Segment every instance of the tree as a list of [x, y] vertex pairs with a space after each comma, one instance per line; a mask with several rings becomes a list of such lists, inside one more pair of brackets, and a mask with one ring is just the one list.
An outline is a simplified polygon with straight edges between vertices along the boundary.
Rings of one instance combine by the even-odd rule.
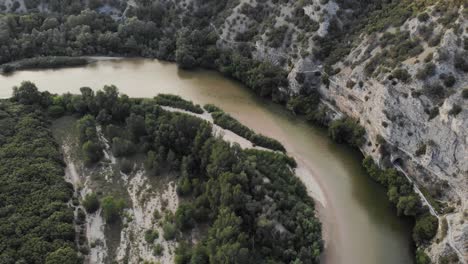
[[419, 198], [415, 195], [411, 195], [407, 196], [404, 196], [399, 198], [397, 206], [398, 214], [399, 215], [403, 214], [407, 216], [414, 216], [418, 213], [419, 209], [420, 202]]
[[416, 252], [416, 264], [431, 264], [431, 259], [427, 255], [422, 249], [418, 249]]
[[28, 104], [26, 105], [36, 104], [40, 104], [42, 101], [42, 95], [38, 90], [35, 84], [29, 81], [23, 81], [19, 87], [15, 86], [13, 89], [13, 93], [12, 100], [13, 100], [22, 104]]
[[193, 213], [194, 215], [194, 210], [192, 206], [188, 204], [181, 204], [177, 209], [176, 213], [175, 214], [175, 222], [178, 229], [184, 230], [192, 228], [194, 224]]
[[78, 264], [81, 262], [78, 256], [76, 251], [69, 247], [63, 247], [65, 248], [60, 248], [53, 252], [48, 255], [46, 259], [45, 264]]
[[134, 142], [138, 142], [139, 138], [144, 135], [145, 135], [146, 131], [145, 124], [145, 120], [142, 116], [131, 113], [129, 117], [126, 120], [127, 127], [133, 141]]
[[100, 204], [96, 194], [94, 193], [87, 193], [82, 203], [87, 213], [93, 213], [99, 209]]
[[242, 221], [240, 217], [236, 216], [232, 211], [227, 208], [221, 208], [217, 218], [209, 232], [207, 242], [207, 247], [210, 263], [247, 263], [248, 261], [249, 254], [246, 243], [246, 235], [241, 230], [241, 225]]
[[425, 241], [427, 241], [433, 238], [437, 232], [438, 226], [438, 218], [428, 213], [425, 214], [417, 218], [416, 223], [413, 229], [413, 238], [415, 242], [419, 244]]
[[112, 223], [116, 221], [120, 216], [121, 213], [125, 206], [125, 203], [123, 199], [116, 199], [112, 196], [107, 196], [102, 199], [101, 204], [103, 210], [103, 214], [104, 218], [107, 223]]
[[85, 163], [90, 164], [97, 162], [103, 157], [102, 147], [98, 144], [90, 140], [87, 140], [82, 146], [82, 151], [84, 155], [84, 157]]

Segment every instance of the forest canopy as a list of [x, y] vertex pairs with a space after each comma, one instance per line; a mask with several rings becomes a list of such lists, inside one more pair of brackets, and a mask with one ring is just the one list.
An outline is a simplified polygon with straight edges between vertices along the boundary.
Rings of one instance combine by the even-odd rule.
[[[8, 128], [12, 118], [18, 118], [17, 109], [29, 109], [41, 118], [43, 130], [47, 132], [51, 121], [55, 118], [48, 109], [62, 109], [62, 115], [75, 115], [80, 117], [77, 128], [84, 161], [89, 164], [98, 162], [102, 157], [102, 151], [86, 151], [89, 144], [101, 145], [99, 133], [115, 142], [127, 142], [131, 147], [118, 150], [122, 158], [137, 154], [146, 156], [145, 167], [151, 177], [158, 177], [162, 171], [173, 171], [177, 176], [177, 192], [186, 202], [179, 205], [173, 217], [163, 221], [163, 238], [170, 240], [175, 239], [180, 243], [176, 253], [176, 263], [190, 263], [194, 258], [204, 263], [318, 263], [323, 246], [321, 234], [321, 225], [315, 215], [314, 205], [303, 184], [294, 174], [295, 161], [284, 153], [251, 149], [242, 149], [238, 144], [231, 144], [213, 135], [210, 123], [192, 115], [164, 110], [158, 103], [158, 99], [133, 99], [119, 93], [115, 86], [107, 86], [96, 92], [88, 88], [82, 88], [80, 95], [53, 95], [47, 92], [39, 92], [33, 83], [26, 82], [14, 89], [14, 95], [11, 101], [5, 101], [7, 111], [0, 120]], [[45, 187], [54, 179], [59, 187], [53, 188], [57, 206], [61, 204], [64, 216], [55, 219], [63, 222], [47, 222], [51, 228], [63, 227], [62, 232], [51, 238], [51, 232], [37, 238], [51, 244], [33, 257], [22, 251], [12, 251], [3, 257], [13, 259], [23, 255], [31, 263], [43, 263], [45, 258], [52, 264], [68, 256], [73, 260], [77, 255], [74, 249], [73, 215], [65, 203], [71, 199], [72, 187], [63, 181], [63, 162], [53, 138], [47, 133], [43, 135], [51, 143], [50, 151], [56, 155], [46, 157], [57, 166], [55, 170], [39, 171], [41, 177], [47, 176], [49, 181], [40, 182]], [[107, 221], [111, 223], [118, 219], [123, 203], [107, 197], [99, 202], [91, 193], [86, 197], [84, 206], [89, 213], [102, 206]], [[199, 243], [194, 244], [182, 234], [201, 224], [209, 226]], [[22, 137], [23, 133], [6, 129], [4, 139], [9, 142], [16, 137], [21, 144], [34, 144], [25, 139], [33, 136], [32, 132]], [[7, 216], [14, 216], [14, 209], [5, 209]], [[10, 171], [6, 171], [3, 176], [15, 180]], [[31, 213], [36, 214], [41, 211], [33, 206]], [[7, 199], [13, 199], [10, 193], [3, 194]], [[183, 102], [180, 97], [170, 101]], [[30, 194], [26, 192], [23, 199], [28, 199]], [[2, 242], [8, 246], [10, 240]], [[13, 165], [18, 163], [8, 160]]]

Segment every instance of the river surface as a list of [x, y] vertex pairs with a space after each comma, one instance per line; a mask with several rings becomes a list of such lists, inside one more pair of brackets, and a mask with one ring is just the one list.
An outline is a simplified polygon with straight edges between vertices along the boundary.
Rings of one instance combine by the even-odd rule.
[[11, 96], [12, 87], [26, 80], [36, 83], [39, 89], [61, 94], [66, 92], [79, 93], [79, 88], [85, 86], [98, 89], [107, 84], [115, 84], [121, 92], [133, 97], [152, 97], [160, 93], [173, 93], [199, 104], [212, 103], [220, 107], [243, 123], [256, 131], [279, 140], [284, 144], [289, 154], [296, 158], [299, 164], [298, 172], [311, 193], [316, 199], [319, 216], [324, 226], [324, 237], [326, 241], [326, 248], [322, 262], [328, 264], [413, 264], [410, 223], [396, 216], [396, 212], [386, 199], [385, 190], [371, 180], [361, 167], [361, 154], [344, 146], [333, 143], [327, 136], [324, 130], [307, 124], [303, 119], [293, 116], [282, 107], [256, 96], [242, 85], [215, 72], [202, 70], [188, 72], [178, 69], [175, 64], [145, 59], [102, 60], [84, 67], [55, 70], [20, 71], [8, 76], [0, 76], [0, 97], [5, 98]]

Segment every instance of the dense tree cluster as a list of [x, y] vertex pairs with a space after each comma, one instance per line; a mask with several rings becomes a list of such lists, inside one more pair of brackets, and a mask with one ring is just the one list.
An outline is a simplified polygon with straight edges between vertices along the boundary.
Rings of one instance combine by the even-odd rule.
[[[85, 116], [78, 122], [88, 124], [88, 120], [94, 120], [94, 126], [101, 126], [107, 138], [120, 138], [131, 143], [135, 146], [134, 150], [146, 154], [145, 168], [150, 172], [150, 177], [157, 177], [163, 171], [174, 171], [179, 175], [177, 192], [192, 202], [180, 205], [173, 217], [166, 218], [163, 223], [163, 237], [168, 240], [178, 239], [182, 246], [177, 252], [176, 263], [189, 263], [191, 259], [206, 263], [256, 263], [279, 262], [318, 263], [323, 244], [321, 236], [321, 226], [315, 216], [313, 200], [308, 197], [305, 187], [290, 169], [296, 166], [294, 160], [279, 152], [252, 150], [243, 150], [237, 145], [233, 145], [213, 136], [211, 124], [191, 115], [163, 110], [155, 99], [130, 99], [122, 95], [115, 97], [118, 91], [107, 88], [101, 97], [99, 92], [92, 96], [87, 89], [82, 89], [82, 94], [77, 97], [81, 107], [73, 108], [75, 112]], [[125, 204], [117, 199], [107, 196], [99, 202], [107, 222], [115, 222]], [[208, 224], [209, 228], [202, 241], [194, 245], [178, 234], [189, 230], [199, 224]], [[110, 108], [123, 109], [117, 105], [123, 102], [127, 107], [122, 116], [120, 111], [115, 112], [118, 117], [114, 117]], [[87, 203], [90, 210], [95, 210], [99, 203], [91, 197], [87, 197]], [[108, 112], [108, 118], [99, 118], [101, 111], [93, 110], [95, 106]], [[134, 153], [122, 151], [121, 155], [125, 157]], [[51, 100], [62, 105], [66, 100]], [[88, 134], [98, 137], [93, 131]]]
[[1, 162], [0, 173], [0, 263], [10, 264], [19, 263], [44, 263], [53, 264], [57, 263], [78, 264], [79, 260], [74, 244], [75, 234], [73, 223], [73, 210], [66, 204], [71, 200], [73, 192], [72, 186], [65, 182], [63, 163], [59, 149], [51, 133], [44, 109], [41, 105], [43, 97], [37, 89], [16, 88], [12, 101], [0, 100], [0, 158]]

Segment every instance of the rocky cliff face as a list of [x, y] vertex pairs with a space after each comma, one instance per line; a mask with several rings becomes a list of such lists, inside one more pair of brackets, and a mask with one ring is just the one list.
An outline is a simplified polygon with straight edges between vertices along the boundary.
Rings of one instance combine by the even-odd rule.
[[[332, 63], [317, 58], [316, 50], [324, 43], [320, 41], [331, 33], [331, 27], [345, 28], [350, 21], [345, 19], [357, 11], [332, 1], [303, 1], [299, 3], [292, 1], [251, 1], [240, 1], [223, 22], [216, 25], [220, 36], [219, 45], [225, 48], [235, 48], [241, 45], [250, 45], [255, 58], [267, 60], [290, 71], [288, 93], [299, 94], [302, 89], [317, 89], [325, 102], [331, 103], [340, 112], [358, 119], [367, 132], [367, 143], [362, 148], [363, 154], [371, 156], [383, 166], [395, 166], [410, 176], [435, 209], [441, 223], [447, 221], [449, 232], [442, 227], [431, 245], [426, 250], [434, 260], [450, 259], [454, 253], [462, 264], [468, 257], [468, 227], [467, 223], [468, 177], [468, 101], [466, 97], [468, 81], [467, 67], [468, 59], [468, 13], [462, 3], [446, 1], [445, 5], [434, 3], [420, 8], [416, 16], [409, 16], [396, 25], [383, 27], [379, 30], [359, 31], [354, 38], [342, 38], [341, 41], [353, 42], [348, 50]], [[329, 84], [325, 85], [320, 81], [328, 66]], [[297, 80], [298, 73], [306, 80], [301, 85]], [[243, 36], [253, 34], [248, 31], [253, 31], [254, 37], [246, 40]], [[366, 27], [379, 22], [370, 20]], [[382, 16], [383, 23], [391, 23], [386, 18]], [[301, 27], [302, 20], [307, 26]]]

